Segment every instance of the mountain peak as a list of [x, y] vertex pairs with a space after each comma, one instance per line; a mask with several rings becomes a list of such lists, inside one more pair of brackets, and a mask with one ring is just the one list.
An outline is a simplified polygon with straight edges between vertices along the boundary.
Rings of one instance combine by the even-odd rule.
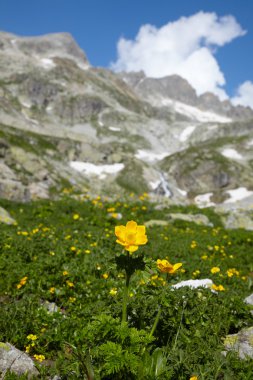
[[55, 33], [38, 36], [17, 36], [14, 34], [4, 32], [0, 32], [0, 53], [5, 51], [14, 52], [24, 55], [34, 56], [42, 58], [48, 58], [57, 56], [62, 57], [79, 60], [79, 62], [87, 65], [88, 61], [85, 54], [82, 49], [78, 46], [71, 34], [65, 32], [61, 33]]

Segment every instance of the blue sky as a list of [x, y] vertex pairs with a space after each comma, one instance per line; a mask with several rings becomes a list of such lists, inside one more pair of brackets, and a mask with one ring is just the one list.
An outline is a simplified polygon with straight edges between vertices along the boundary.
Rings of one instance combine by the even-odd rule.
[[[9, 0], [0, 2], [0, 30], [26, 36], [65, 31], [71, 33], [77, 42], [86, 53], [90, 63], [94, 66], [112, 67], [116, 69], [144, 69], [147, 75], [156, 76], [160, 73], [169, 74], [178, 69], [178, 73], [188, 79], [192, 79], [192, 84], [199, 94], [209, 89], [225, 99], [226, 95], [240, 99], [244, 98], [245, 103], [253, 94], [253, 0], [247, 0], [97, 0]], [[192, 37], [201, 23], [203, 31]], [[144, 27], [140, 35], [140, 28], [147, 24], [153, 25], [155, 29]], [[172, 38], [174, 50], [168, 50], [166, 45], [171, 43]], [[221, 17], [232, 15], [234, 19], [225, 19]], [[246, 82], [247, 86], [240, 91], [239, 87]], [[157, 52], [152, 45], [160, 46]], [[185, 17], [181, 23], [177, 23], [181, 17]], [[192, 46], [190, 52], [187, 46]]]

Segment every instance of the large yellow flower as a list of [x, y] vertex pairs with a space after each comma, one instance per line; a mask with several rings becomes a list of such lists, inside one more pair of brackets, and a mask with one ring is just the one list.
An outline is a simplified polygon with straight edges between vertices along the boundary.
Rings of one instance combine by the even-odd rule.
[[146, 244], [148, 240], [146, 234], [146, 229], [144, 225], [139, 225], [139, 227], [135, 221], [130, 221], [128, 222], [127, 222], [126, 226], [121, 225], [115, 227], [115, 234], [117, 238], [116, 242], [124, 247], [127, 251], [131, 252], [135, 252], [139, 247], [139, 245], [144, 245]]
[[182, 263], [177, 263], [173, 265], [166, 260], [167, 259], [162, 260], [158, 259], [157, 262], [157, 266], [162, 273], [167, 273], [172, 274], [176, 272], [182, 265]]

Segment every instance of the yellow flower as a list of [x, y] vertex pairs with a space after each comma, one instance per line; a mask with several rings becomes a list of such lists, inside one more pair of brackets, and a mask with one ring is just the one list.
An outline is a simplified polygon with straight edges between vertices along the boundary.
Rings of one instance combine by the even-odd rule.
[[105, 273], [101, 276], [105, 279], [108, 279], [109, 275], [108, 273]]
[[45, 356], [40, 354], [41, 355], [35, 354], [34, 357], [37, 361], [41, 362], [45, 360]]
[[234, 268], [231, 268], [226, 271], [228, 272], [226, 272], [228, 277], [232, 277], [234, 275], [239, 276], [239, 271]]
[[73, 217], [74, 220], [78, 220], [80, 218], [79, 214], [74, 214]]
[[28, 340], [32, 340], [33, 341], [37, 339], [37, 336], [33, 334], [29, 334], [27, 337]]
[[213, 290], [218, 291], [225, 291], [225, 287], [224, 289], [223, 285], [217, 285], [213, 284], [211, 287]]
[[74, 287], [74, 283], [70, 281], [66, 281], [66, 284], [70, 287]]
[[63, 271], [62, 275], [65, 276], [69, 275], [68, 274], [68, 271], [64, 270], [66, 271]]
[[55, 293], [55, 287], [51, 287], [49, 290], [50, 293], [53, 294]]
[[111, 296], [116, 296], [117, 292], [117, 288], [112, 288], [109, 293]]
[[177, 263], [173, 265], [168, 262], [170, 261], [164, 260], [166, 259], [162, 260], [158, 259], [157, 262], [157, 266], [162, 273], [167, 273], [172, 274], [176, 272], [182, 265], [182, 263]]
[[139, 227], [135, 221], [130, 221], [128, 222], [127, 222], [126, 226], [121, 225], [115, 227], [115, 234], [117, 238], [116, 242], [124, 247], [127, 251], [131, 252], [135, 252], [139, 247], [139, 245], [144, 245], [146, 244], [148, 240], [146, 234], [146, 229], [144, 225], [139, 225]]
[[193, 240], [191, 243], [191, 247], [192, 249], [196, 248], [197, 244], [197, 242]]
[[219, 271], [220, 273], [220, 268], [218, 267], [212, 267], [211, 269], [211, 273], [214, 274], [218, 273]]
[[196, 376], [191, 376], [189, 380], [198, 380], [198, 377]]
[[30, 352], [30, 345], [29, 345], [25, 347], [25, 352], [28, 353]]
[[26, 284], [28, 277], [27, 276], [23, 277], [20, 281], [20, 283], [16, 285], [17, 289], [19, 289]]

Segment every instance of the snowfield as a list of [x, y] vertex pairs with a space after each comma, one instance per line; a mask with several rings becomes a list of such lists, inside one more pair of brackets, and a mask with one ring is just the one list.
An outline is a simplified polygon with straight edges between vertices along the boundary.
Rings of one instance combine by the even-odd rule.
[[157, 153], [151, 152], [153, 151], [138, 150], [136, 154], [135, 155], [136, 158], [147, 162], [153, 162], [161, 160], [167, 156], [171, 155], [168, 153], [170, 152]]
[[230, 196], [230, 198], [224, 201], [226, 202], [223, 203], [233, 203], [239, 201], [252, 195], [253, 193], [253, 191], [250, 191], [245, 188], [245, 187], [241, 187], [236, 189], [231, 190], [227, 190], [226, 193], [228, 193]]
[[101, 179], [105, 179], [107, 174], [115, 174], [122, 170], [124, 168], [124, 164], [122, 163], [118, 163], [110, 165], [96, 165], [91, 163], [78, 161], [72, 161], [69, 163], [71, 167], [72, 168], [84, 174], [89, 175], [93, 175], [97, 176]]

